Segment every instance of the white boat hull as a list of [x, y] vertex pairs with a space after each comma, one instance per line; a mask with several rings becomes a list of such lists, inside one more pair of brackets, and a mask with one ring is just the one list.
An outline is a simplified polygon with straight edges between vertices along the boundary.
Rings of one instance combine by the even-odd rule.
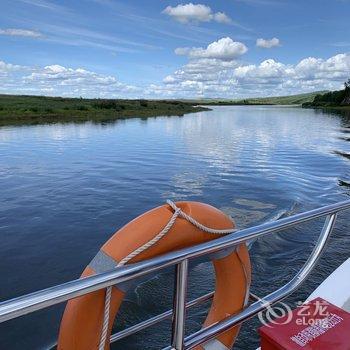
[[310, 301], [318, 297], [320, 297], [329, 302], [349, 312], [350, 312], [350, 257], [341, 265], [329, 276], [322, 282], [319, 286], [308, 298], [306, 302]]

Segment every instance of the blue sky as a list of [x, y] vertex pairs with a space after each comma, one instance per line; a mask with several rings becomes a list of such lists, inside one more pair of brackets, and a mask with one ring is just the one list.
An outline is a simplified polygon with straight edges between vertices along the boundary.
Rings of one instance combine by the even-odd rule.
[[137, 1], [107, 0], [60, 1], [46, 0], [0, 0], [0, 93], [15, 93], [99, 97], [235, 97], [275, 95], [339, 88], [344, 80], [350, 77], [350, 41], [348, 24], [350, 11], [350, 0], [227, 0], [190, 2], [142, 0]]

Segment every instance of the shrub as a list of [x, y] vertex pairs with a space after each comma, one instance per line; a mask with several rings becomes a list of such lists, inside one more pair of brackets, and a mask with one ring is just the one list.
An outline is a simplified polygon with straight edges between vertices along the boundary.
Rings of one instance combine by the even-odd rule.
[[337, 106], [341, 104], [344, 99], [346, 94], [346, 90], [339, 90], [341, 91], [337, 91], [329, 92], [324, 94], [320, 94], [316, 95], [312, 104], [316, 106]]
[[88, 109], [88, 107], [84, 105], [79, 105], [74, 109], [82, 111], [87, 111]]
[[93, 106], [94, 108], [103, 109], [116, 109], [117, 105], [116, 101], [112, 100], [99, 100], [95, 102], [94, 101]]

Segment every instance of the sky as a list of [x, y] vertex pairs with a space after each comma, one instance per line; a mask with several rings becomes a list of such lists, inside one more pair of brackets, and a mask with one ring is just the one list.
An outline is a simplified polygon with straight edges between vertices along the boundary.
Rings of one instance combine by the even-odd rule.
[[201, 0], [194, 2], [163, 0], [91, 0], [69, 1], [39, 0], [0, 0], [0, 93], [16, 94], [110, 98], [236, 98], [285, 95], [322, 90], [340, 89], [344, 81], [350, 78], [350, 31], [349, 26], [350, 0]]

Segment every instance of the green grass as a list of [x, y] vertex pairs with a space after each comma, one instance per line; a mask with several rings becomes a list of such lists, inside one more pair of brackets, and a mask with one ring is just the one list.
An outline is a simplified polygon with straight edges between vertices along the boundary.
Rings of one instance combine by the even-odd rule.
[[307, 93], [295, 95], [287, 96], [282, 96], [259, 98], [252, 98], [232, 100], [226, 99], [228, 100], [220, 99], [207, 99], [194, 101], [189, 99], [189, 102], [196, 102], [202, 105], [300, 105], [307, 102], [312, 102], [316, 96], [325, 92], [323, 91], [319, 91], [317, 92]]
[[179, 116], [208, 109], [196, 106], [192, 103], [182, 101], [168, 100], [133, 100], [111, 99], [89, 99], [35, 96], [0, 95], [0, 125], [27, 124], [49, 123], [60, 122], [80, 122], [91, 121], [100, 122], [137, 117], [144, 118], [158, 116], [170, 116], [175, 115]]

